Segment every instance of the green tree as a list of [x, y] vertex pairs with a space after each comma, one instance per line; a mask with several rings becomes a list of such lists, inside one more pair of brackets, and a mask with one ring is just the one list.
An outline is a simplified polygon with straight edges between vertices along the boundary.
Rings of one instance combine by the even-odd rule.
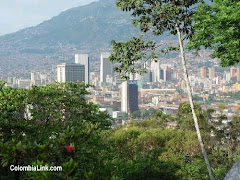
[[[13, 178], [17, 179], [32, 178], [39, 178], [44, 176], [48, 179], [68, 179], [72, 177], [78, 177], [83, 178], [86, 172], [96, 172], [100, 171], [102, 160], [101, 151], [105, 149], [101, 144], [101, 140], [100, 135], [101, 131], [110, 129], [111, 124], [110, 117], [104, 112], [100, 112], [98, 107], [91, 103], [87, 103], [85, 99], [86, 92], [84, 84], [67, 83], [63, 84], [56, 83], [41, 87], [34, 87], [29, 90], [25, 90], [9, 88], [0, 85], [0, 134], [1, 138], [0, 143], [0, 160], [1, 162], [0, 171], [2, 178]], [[16, 172], [13, 175], [8, 168], [11, 164], [16, 165], [29, 165], [33, 164], [44, 165], [61, 165], [64, 167], [63, 172], [57, 173], [47, 172], [43, 174]], [[67, 148], [69, 145], [70, 149]]]
[[229, 124], [230, 131], [229, 132], [229, 136], [230, 140], [229, 138], [230, 143], [229, 144], [231, 152], [231, 154], [234, 154], [234, 152], [238, 151], [238, 148], [240, 144], [240, 115], [238, 111], [233, 117], [232, 121]]
[[240, 135], [240, 113], [238, 112], [233, 118], [232, 123], [231, 121], [231, 126], [232, 138], [237, 141], [238, 141], [239, 144], [240, 140], [240, 137], [239, 139]]
[[[195, 128], [194, 125], [191, 114], [191, 109], [189, 103], [181, 103], [178, 110], [177, 119], [176, 117], [180, 129], [185, 130], [189, 130], [194, 131]], [[199, 126], [202, 131], [204, 131], [201, 133], [205, 133], [209, 134], [210, 133], [210, 129], [209, 126], [206, 112], [202, 110], [202, 109], [198, 104], [194, 104], [196, 112], [199, 122]]]
[[212, 114], [216, 111], [214, 109], [210, 108], [208, 110], [207, 108], [206, 114], [207, 112], [207, 117], [210, 121], [212, 118]]
[[124, 112], [123, 115], [123, 119], [126, 120], [128, 119], [128, 114]]
[[206, 3], [202, 3], [198, 8], [194, 16], [194, 23], [193, 27], [195, 32], [193, 36], [190, 38], [190, 42], [187, 47], [190, 49], [200, 50], [202, 46], [207, 49], [212, 49], [213, 51], [211, 55], [212, 58], [220, 58], [221, 62], [221, 66], [225, 67], [228, 66], [232, 66], [239, 62], [240, 62], [240, 54], [239, 50], [240, 38], [240, 34], [239, 30], [240, 24], [240, 2], [231, 0], [213, 0], [213, 4]]
[[[146, 36], [135, 37], [126, 42], [120, 42], [112, 41], [113, 48], [113, 52], [109, 59], [118, 63], [114, 70], [119, 73], [122, 78], [128, 79], [130, 74], [140, 73], [141, 74], [145, 72], [145, 62], [150, 59], [156, 61], [160, 54], [176, 50], [180, 50], [180, 52], [188, 94], [190, 106], [192, 111], [193, 118], [198, 139], [206, 164], [211, 179], [214, 179], [208, 157], [204, 146], [199, 128], [197, 116], [194, 107], [192, 95], [192, 91], [189, 80], [183, 44], [183, 41], [189, 39], [192, 35], [193, 29], [192, 24], [193, 20], [192, 16], [194, 13], [194, 8], [201, 0], [192, 0], [188, 1], [182, 0], [174, 1], [158, 0], [160, 1], [141, 0], [135, 1], [117, 0], [117, 6], [124, 11], [129, 11], [134, 18], [132, 23], [136, 26], [138, 26], [142, 33], [149, 35], [149, 32], [155, 36], [161, 35], [164, 33], [168, 33], [171, 35], [177, 35], [178, 39], [178, 46], [170, 46], [164, 43], [156, 43], [150, 40], [145, 40]], [[142, 65], [138, 63], [142, 61]]]
[[114, 111], [119, 111], [119, 108], [117, 106], [113, 106], [112, 109]]
[[139, 118], [141, 117], [141, 113], [138, 109], [137, 111], [135, 111], [131, 113], [131, 117], [134, 119]]
[[142, 115], [144, 117], [146, 117], [153, 116], [155, 112], [155, 109], [151, 108], [149, 109], [144, 111]]

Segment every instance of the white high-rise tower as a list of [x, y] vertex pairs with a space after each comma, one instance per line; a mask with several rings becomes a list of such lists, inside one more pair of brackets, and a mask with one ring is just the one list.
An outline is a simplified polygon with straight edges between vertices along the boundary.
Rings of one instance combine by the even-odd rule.
[[152, 77], [153, 82], [158, 82], [160, 79], [160, 69], [161, 71], [160, 66], [160, 62], [159, 61], [155, 62], [154, 59], [151, 63], [151, 68], [150, 66], [151, 70], [152, 74], [153, 72]]
[[107, 75], [108, 75], [112, 76], [113, 74], [113, 70], [112, 61], [111, 63], [109, 59], [110, 53], [101, 53], [101, 58], [100, 73], [100, 82], [102, 83], [106, 83], [106, 79]]
[[89, 79], [89, 58], [88, 54], [75, 54], [75, 63], [83, 65], [85, 65], [85, 83], [88, 84], [89, 84], [90, 80]]

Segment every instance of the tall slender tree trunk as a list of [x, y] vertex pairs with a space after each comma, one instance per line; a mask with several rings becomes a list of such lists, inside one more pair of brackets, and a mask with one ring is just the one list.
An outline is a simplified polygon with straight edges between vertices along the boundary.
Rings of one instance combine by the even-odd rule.
[[213, 175], [212, 171], [207, 154], [203, 143], [199, 127], [198, 121], [194, 107], [192, 95], [192, 90], [190, 84], [188, 73], [186, 65], [185, 55], [184, 50], [183, 43], [180, 30], [178, 24], [176, 24], [176, 28], [178, 36], [179, 45], [181, 54], [182, 64], [184, 72], [185, 79], [188, 93], [189, 100], [191, 108], [194, 121], [194, 123], [197, 134], [198, 139], [202, 153], [204, 157], [205, 161], [209, 174], [209, 176], [211, 180], [215, 180], [215, 179]]

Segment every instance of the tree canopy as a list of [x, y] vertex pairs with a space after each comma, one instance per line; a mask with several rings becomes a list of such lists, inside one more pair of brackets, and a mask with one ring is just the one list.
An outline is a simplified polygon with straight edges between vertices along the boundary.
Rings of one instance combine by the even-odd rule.
[[[21, 179], [28, 177], [37, 179], [45, 176], [49, 179], [70, 178], [73, 174], [80, 177], [84, 177], [84, 173], [93, 171], [96, 166], [99, 150], [100, 131], [111, 127], [111, 123], [109, 115], [104, 112], [100, 112], [98, 107], [91, 103], [87, 103], [84, 97], [87, 93], [84, 84], [76, 84], [72, 83], [60, 84], [56, 83], [41, 87], [34, 87], [29, 90], [7, 88], [3, 86], [0, 87], [0, 155], [1, 167], [0, 172], [1, 176], [10, 178]], [[18, 172], [13, 173], [9, 172], [9, 165], [35, 165], [63, 166], [63, 172], [56, 173], [50, 172], [43, 172], [39, 173], [35, 172], [22, 173]], [[79, 168], [76, 175], [76, 168]]]
[[194, 35], [190, 38], [190, 42], [187, 47], [191, 50], [195, 49], [195, 50], [199, 51], [202, 47], [213, 50], [211, 57], [214, 58], [219, 58], [221, 61], [221, 66], [225, 67], [228, 66], [232, 66], [240, 62], [240, 54], [239, 50], [240, 42], [240, 34], [239, 30], [240, 26], [240, 2], [233, 0], [214, 0], [212, 4], [207, 3], [203, 3], [199, 5], [197, 10], [193, 16], [194, 22], [193, 26], [194, 30]]

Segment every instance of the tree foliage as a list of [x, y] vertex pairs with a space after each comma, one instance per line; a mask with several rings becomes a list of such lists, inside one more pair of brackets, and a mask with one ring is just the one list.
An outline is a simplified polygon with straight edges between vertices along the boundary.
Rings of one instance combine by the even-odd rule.
[[194, 32], [194, 36], [190, 39], [190, 43], [188, 45], [189, 49], [201, 50], [201, 46], [202, 47], [213, 50], [211, 57], [214, 58], [220, 58], [222, 67], [232, 66], [239, 62], [240, 62], [240, 54], [239, 50], [240, 40], [240, 34], [239, 30], [240, 26], [240, 2], [232, 0], [214, 0], [212, 4], [206, 3], [201, 4], [198, 8], [194, 15], [194, 26], [193, 24]]
[[[100, 134], [101, 130], [107, 129], [112, 125], [109, 116], [105, 113], [100, 112], [97, 106], [91, 103], [87, 103], [84, 97], [87, 93], [83, 84], [65, 83], [67, 84], [51, 84], [44, 87], [34, 87], [29, 90], [6, 88], [1, 85], [0, 94], [0, 137], [1, 135], [0, 147], [1, 175], [10, 177], [13, 176], [17, 179], [27, 177], [37, 178], [39, 176], [45, 176], [49, 179], [70, 178], [74, 173], [76, 177], [84, 177], [84, 173], [95, 170], [96, 166], [100, 159], [97, 155], [99, 152]], [[55, 166], [63, 166], [63, 172], [58, 173], [42, 172], [46, 174], [26, 173], [15, 172], [14, 174], [9, 172], [9, 165], [34, 165], [32, 164]], [[71, 151], [66, 147], [71, 145]], [[80, 168], [77, 171], [76, 167]]]

